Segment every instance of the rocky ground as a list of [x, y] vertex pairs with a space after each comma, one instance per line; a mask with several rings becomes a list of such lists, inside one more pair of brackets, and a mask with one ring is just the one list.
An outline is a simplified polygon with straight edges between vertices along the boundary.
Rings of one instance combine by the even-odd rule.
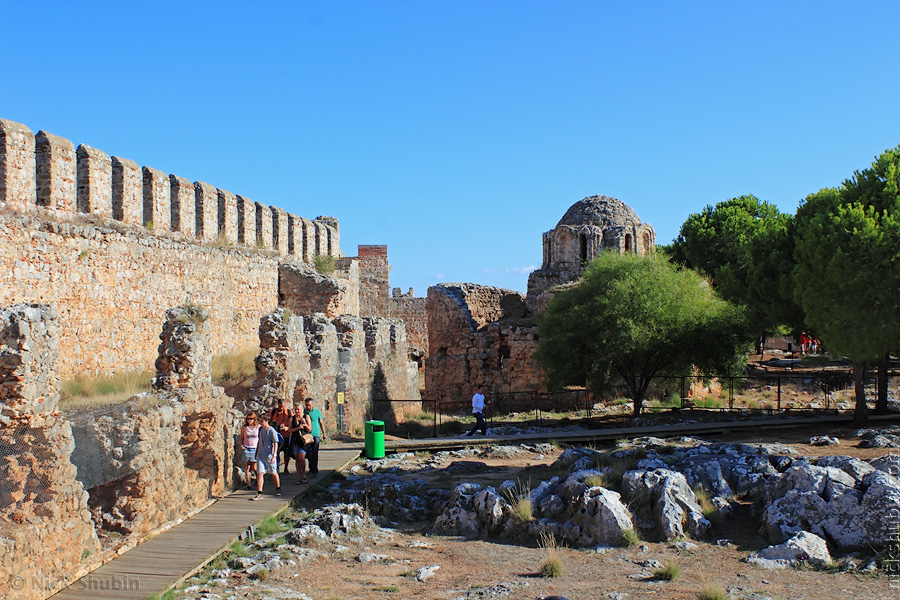
[[[709, 598], [819, 600], [842, 598], [899, 599], [900, 591], [884, 571], [886, 553], [872, 541], [893, 539], [898, 527], [894, 512], [900, 507], [900, 457], [890, 448], [867, 447], [873, 441], [897, 443], [900, 429], [814, 432], [771, 440], [764, 434], [743, 440], [641, 439], [604, 449], [558, 448], [548, 444], [481, 448], [431, 454], [389, 456], [386, 460], [357, 462], [326, 487], [310, 490], [297, 509], [266, 535], [238, 547], [175, 595], [184, 598], [296, 598], [325, 599], [424, 598], [445, 599], [565, 597], [631, 600], [645, 598], [694, 599], [704, 590]], [[555, 578], [542, 575], [548, 563], [561, 571]], [[826, 434], [834, 440], [812, 439]]]

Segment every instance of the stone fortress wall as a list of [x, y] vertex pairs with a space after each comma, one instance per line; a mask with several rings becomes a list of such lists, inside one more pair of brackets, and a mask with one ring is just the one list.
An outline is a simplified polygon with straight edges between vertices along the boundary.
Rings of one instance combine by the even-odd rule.
[[35, 137], [26, 126], [0, 119], [0, 267], [4, 284], [0, 289], [0, 305], [23, 301], [53, 303], [58, 307], [61, 329], [59, 372], [65, 380], [80, 374], [105, 375], [144, 368], [153, 360], [157, 327], [167, 307], [194, 302], [212, 309], [212, 344], [214, 354], [232, 353], [255, 346], [259, 318], [278, 306], [279, 265], [286, 262], [311, 263], [317, 255], [341, 256], [338, 221], [330, 216], [307, 220], [200, 182], [192, 183], [102, 152], [41, 131]]
[[[393, 400], [418, 400], [421, 350], [411, 351], [401, 310], [390, 294], [386, 246], [360, 246], [359, 257], [342, 256], [337, 218], [307, 220], [202, 183], [162, 173], [43, 132], [33, 135], [24, 125], [0, 121], [0, 308], [0, 342], [0, 555], [0, 581], [12, 581], [17, 573], [37, 574], [46, 585], [17, 589], [13, 598], [44, 598], [74, 577], [98, 566], [98, 561], [191, 513], [231, 489], [242, 470], [234, 459], [235, 435], [241, 419], [235, 408], [267, 411], [280, 399], [316, 398], [331, 433], [361, 430], [364, 419], [402, 420], [404, 412], [421, 407]], [[60, 379], [147, 370], [156, 362], [155, 390], [112, 407], [61, 414], [58, 409]], [[211, 358], [257, 347], [256, 378], [248, 400], [240, 406], [210, 381]], [[312, 265], [320, 255], [335, 257], [335, 272], [321, 274]], [[424, 299], [404, 299], [414, 306], [424, 315]]]
[[649, 224], [642, 223], [632, 209], [617, 199], [604, 196], [591, 196], [572, 205], [554, 229], [543, 234], [543, 264], [529, 275], [527, 296], [514, 291], [473, 284], [441, 284], [429, 288], [426, 307], [429, 354], [425, 361], [425, 398], [444, 403], [466, 403], [478, 384], [483, 384], [490, 395], [545, 392], [541, 371], [534, 358], [538, 341], [535, 320], [543, 312], [555, 291], [579, 278], [590, 260], [604, 250], [643, 255], [655, 250], [655, 232]]

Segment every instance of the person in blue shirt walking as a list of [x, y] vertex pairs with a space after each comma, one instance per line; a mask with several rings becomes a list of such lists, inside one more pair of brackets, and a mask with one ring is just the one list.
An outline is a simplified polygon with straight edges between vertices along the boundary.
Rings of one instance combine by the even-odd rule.
[[327, 440], [324, 424], [323, 416], [320, 410], [314, 407], [314, 402], [312, 398], [306, 398], [304, 414], [308, 419], [311, 426], [311, 434], [314, 440], [312, 443], [307, 445], [307, 457], [309, 473], [314, 476], [318, 474], [318, 458], [320, 441]]

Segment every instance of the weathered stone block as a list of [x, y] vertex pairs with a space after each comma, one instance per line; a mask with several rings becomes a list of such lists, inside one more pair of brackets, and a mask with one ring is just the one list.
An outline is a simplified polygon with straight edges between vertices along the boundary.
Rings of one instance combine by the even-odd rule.
[[218, 235], [218, 225], [217, 221], [218, 203], [218, 194], [216, 188], [208, 183], [200, 182], [195, 182], [196, 235], [199, 239], [206, 240], [214, 240]]
[[207, 323], [210, 314], [203, 308], [192, 306], [167, 309], [166, 318], [160, 338], [159, 357], [156, 362], [157, 375], [154, 379], [154, 388], [168, 390], [191, 387], [211, 383], [211, 353]]
[[118, 157], [112, 156], [113, 218], [122, 222], [134, 225], [143, 225], [143, 174], [141, 168], [133, 161]]
[[273, 247], [280, 255], [285, 256], [289, 253], [288, 217], [287, 213], [282, 209], [274, 206], [270, 208], [272, 215]]
[[272, 216], [271, 209], [267, 206], [256, 202], [256, 239], [257, 247], [265, 249], [269, 249], [273, 248], [273, 243]]
[[143, 178], [143, 217], [144, 225], [151, 229], [159, 231], [170, 231], [171, 219], [171, 196], [170, 181], [168, 175], [158, 170], [146, 166], [142, 168]]
[[80, 144], [76, 150], [77, 164], [77, 208], [79, 212], [97, 215], [108, 218], [112, 218], [112, 170], [110, 156], [85, 144]]
[[233, 244], [238, 241], [237, 232], [238, 222], [237, 207], [237, 203], [235, 195], [225, 190], [217, 189], [217, 214], [218, 236], [224, 243]]
[[35, 137], [36, 189], [36, 199], [38, 205], [54, 209], [64, 213], [76, 213], [76, 157], [74, 144], [66, 139], [41, 130]]
[[24, 125], [8, 120], [0, 119], [0, 203], [19, 211], [29, 211], [36, 205], [35, 162], [35, 138], [31, 130]]
[[10, 418], [55, 413], [58, 407], [59, 399], [59, 380], [56, 370], [56, 362], [58, 358], [58, 330], [56, 309], [50, 305], [38, 304], [19, 304], [0, 309], [0, 424]]
[[252, 201], [245, 198], [237, 194], [237, 238], [239, 243], [252, 247], [256, 246], [256, 204]]
[[177, 231], [189, 237], [195, 236], [196, 230], [196, 222], [195, 205], [196, 201], [194, 184], [185, 178], [170, 174], [171, 214], [171, 227], [173, 231]]

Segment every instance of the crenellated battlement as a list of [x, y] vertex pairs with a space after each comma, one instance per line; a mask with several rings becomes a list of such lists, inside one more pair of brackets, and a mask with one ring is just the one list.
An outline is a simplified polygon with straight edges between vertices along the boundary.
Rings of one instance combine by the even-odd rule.
[[173, 233], [202, 242], [217, 241], [275, 251], [279, 255], [310, 263], [316, 255], [343, 256], [339, 244], [339, 221], [335, 218], [322, 216], [309, 220], [226, 191], [204, 182], [195, 182], [145, 166], [141, 167], [133, 161], [108, 154], [84, 144], [76, 146], [73, 142], [41, 130], [35, 135], [27, 126], [0, 118], [0, 206], [24, 213], [45, 211], [57, 218], [80, 214], [92, 215], [134, 226], [142, 226], [157, 234]]

